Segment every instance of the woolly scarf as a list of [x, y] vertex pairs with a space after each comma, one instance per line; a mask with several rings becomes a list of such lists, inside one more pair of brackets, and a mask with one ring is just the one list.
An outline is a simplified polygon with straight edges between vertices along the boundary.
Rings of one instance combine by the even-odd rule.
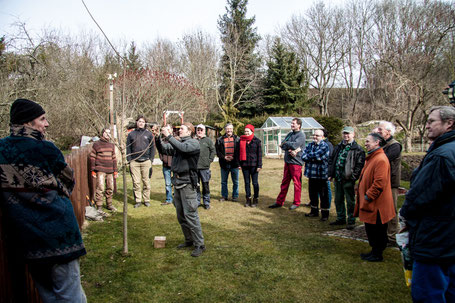
[[249, 136], [245, 135], [240, 136], [240, 161], [246, 161], [246, 144], [249, 144], [253, 138], [254, 137], [254, 133]]

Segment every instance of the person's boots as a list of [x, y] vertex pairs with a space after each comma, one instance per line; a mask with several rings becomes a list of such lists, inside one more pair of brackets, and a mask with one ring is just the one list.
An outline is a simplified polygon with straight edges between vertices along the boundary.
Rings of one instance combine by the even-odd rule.
[[244, 206], [246, 207], [250, 206], [249, 207], [253, 206], [251, 204], [251, 198], [250, 197], [246, 197], [246, 202]]
[[253, 201], [251, 207], [257, 207], [258, 205], [258, 198], [253, 198]]

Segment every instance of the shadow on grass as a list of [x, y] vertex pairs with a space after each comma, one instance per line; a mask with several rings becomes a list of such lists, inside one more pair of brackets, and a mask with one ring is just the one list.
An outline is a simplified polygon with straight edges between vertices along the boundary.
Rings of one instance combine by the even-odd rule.
[[[199, 209], [207, 250], [200, 258], [190, 257], [191, 250], [176, 250], [176, 246], [184, 240], [172, 205], [160, 206], [164, 198], [164, 181], [157, 178], [152, 182], [152, 207], [128, 208], [128, 236], [129, 256], [122, 256], [122, 213], [118, 214], [101, 223], [95, 222], [90, 225], [84, 239], [89, 253], [82, 260], [83, 285], [91, 302], [347, 302], [410, 302], [409, 289], [405, 287], [399, 251], [387, 249], [384, 254], [385, 262], [371, 264], [360, 260], [359, 253], [369, 251], [367, 243], [320, 235], [331, 228], [328, 223], [303, 216], [310, 208], [301, 207], [292, 212], [288, 208], [268, 209], [269, 204], [274, 204], [280, 180], [282, 167], [270, 175], [263, 176], [274, 180], [265, 180], [258, 208], [244, 207], [242, 198], [237, 202], [219, 202], [219, 178], [213, 173], [211, 210]], [[167, 236], [166, 248], [154, 249], [153, 244], [154, 236]], [[128, 198], [132, 200], [132, 193], [129, 187]], [[123, 195], [116, 195], [117, 201], [123, 199]], [[291, 188], [287, 197], [293, 197]]]

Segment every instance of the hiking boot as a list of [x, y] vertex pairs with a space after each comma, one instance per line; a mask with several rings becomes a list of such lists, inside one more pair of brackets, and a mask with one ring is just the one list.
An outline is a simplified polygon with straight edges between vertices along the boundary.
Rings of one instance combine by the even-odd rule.
[[257, 207], [258, 205], [258, 198], [253, 198], [253, 203], [252, 201], [251, 207]]
[[370, 262], [382, 262], [383, 260], [383, 259], [382, 255], [378, 255], [372, 254], [368, 257], [365, 257], [363, 260]]
[[253, 205], [251, 204], [252, 202], [250, 197], [247, 197], [246, 200], [244, 207], [249, 207], [247, 206], [251, 207]]
[[361, 253], [360, 256], [362, 260], [365, 260], [370, 257], [373, 253], [371, 250], [369, 253]]
[[319, 217], [319, 214], [313, 213], [309, 212], [311, 213], [307, 213], [306, 212], [305, 217]]
[[300, 206], [293, 204], [289, 207], [289, 210], [294, 210], [298, 208]]
[[178, 249], [182, 249], [186, 248], [191, 247], [193, 246], [193, 242], [185, 242], [183, 243], [178, 245], [177, 248]]
[[205, 250], [206, 249], [205, 246], [196, 246], [194, 250], [192, 251], [191, 256], [194, 257], [198, 257], [202, 255], [202, 254]]
[[223, 197], [221, 197], [219, 201], [222, 202], [226, 202], [227, 200], [227, 198]]
[[143, 204], [146, 206], [144, 207], [149, 207], [151, 205], [149, 204], [151, 203], [147, 202]]
[[276, 203], [274, 204], [269, 206], [268, 208], [274, 209], [275, 208], [280, 208], [283, 206], [281, 205], [280, 205]]
[[110, 205], [109, 206], [108, 204], [107, 209], [111, 211], [116, 212], [117, 210], [114, 206]]
[[134, 206], [134, 208], [137, 208], [141, 206], [141, 203], [136, 203]]
[[332, 226], [341, 225], [345, 225], [346, 223], [345, 221], [337, 220], [328, 224]]
[[238, 197], [232, 197], [232, 202], [237, 202], [238, 201]]
[[355, 228], [355, 224], [347, 224], [346, 229], [349, 230], [353, 230]]
[[205, 205], [203, 205], [204, 209], [208, 210], [212, 209], [211, 208], [209, 204]]

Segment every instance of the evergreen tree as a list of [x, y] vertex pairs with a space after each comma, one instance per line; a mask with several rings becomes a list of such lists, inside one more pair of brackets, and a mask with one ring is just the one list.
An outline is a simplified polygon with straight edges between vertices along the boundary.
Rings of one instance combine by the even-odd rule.
[[306, 106], [308, 99], [307, 94], [309, 85], [307, 76], [304, 69], [302, 69], [295, 53], [286, 49], [285, 45], [282, 44], [280, 38], [276, 38], [272, 48], [272, 57], [267, 63], [268, 69], [266, 79], [266, 88], [264, 94], [265, 110], [270, 114], [275, 113], [290, 114], [295, 112], [302, 113], [302, 108]]
[[142, 69], [142, 63], [136, 50], [137, 48], [134, 42], [134, 41], [130, 43], [130, 48], [128, 51], [127, 56], [125, 56], [127, 59], [127, 69], [130, 71], [134, 71], [136, 72]]
[[257, 85], [259, 77], [260, 57], [254, 52], [260, 37], [257, 33], [257, 29], [253, 27], [256, 17], [246, 18], [248, 0], [227, 0], [226, 13], [218, 19], [218, 26], [221, 34], [221, 38], [223, 53], [221, 60], [221, 76], [222, 78], [218, 103], [223, 115], [228, 120], [235, 121], [235, 117], [240, 109], [240, 114], [250, 116], [254, 114], [254, 109], [260, 100], [257, 95]]

